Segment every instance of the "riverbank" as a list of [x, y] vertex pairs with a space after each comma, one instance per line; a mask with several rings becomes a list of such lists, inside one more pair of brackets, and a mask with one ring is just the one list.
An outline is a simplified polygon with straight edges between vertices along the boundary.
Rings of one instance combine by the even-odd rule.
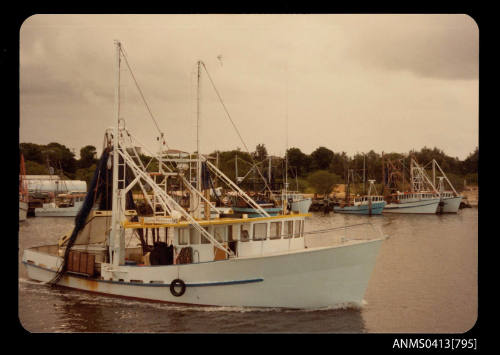
[[478, 205], [478, 199], [479, 191], [478, 186], [466, 186], [466, 187], [461, 193], [464, 197], [464, 202], [468, 204], [469, 206], [473, 207], [477, 207]]

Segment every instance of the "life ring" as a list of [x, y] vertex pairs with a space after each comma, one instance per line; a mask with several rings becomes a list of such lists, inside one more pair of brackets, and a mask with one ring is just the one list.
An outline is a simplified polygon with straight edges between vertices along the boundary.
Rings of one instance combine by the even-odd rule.
[[[183, 280], [179, 279], [175, 279], [171, 282], [170, 286], [170, 290], [173, 296], [179, 297], [181, 296], [185, 293], [186, 287], [186, 286]], [[179, 292], [175, 290], [175, 287], [179, 287], [180, 285], [181, 289]]]

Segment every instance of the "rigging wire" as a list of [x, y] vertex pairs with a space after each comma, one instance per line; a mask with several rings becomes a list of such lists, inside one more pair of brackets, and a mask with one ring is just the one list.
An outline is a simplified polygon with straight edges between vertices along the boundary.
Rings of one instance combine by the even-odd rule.
[[[225, 104], [210, 75], [203, 61], [199, 61], [203, 66], [211, 84], [226, 114], [237, 133], [248, 154], [249, 154], [251, 159], [254, 164], [256, 164], [256, 163], [251, 154], [239, 131], [234, 122]], [[274, 199], [274, 195], [271, 190], [262, 174], [258, 168], [257, 169], [257, 170], [262, 179], [263, 180], [266, 187], [269, 191], [272, 199]]]
[[[157, 140], [161, 139], [163, 144], [165, 144], [166, 148], [170, 151], [170, 148], [166, 140], [164, 132], [161, 129], [157, 121], [154, 116], [150, 107], [147, 102], [143, 93], [133, 73], [133, 71], [129, 63], [124, 49], [121, 45], [120, 49], [126, 64], [129, 70], [129, 72], [142, 99], [142, 100], [146, 107], [148, 112], [156, 127], [160, 136]], [[172, 163], [170, 162], [169, 161], [170, 166], [174, 169], [175, 169]], [[151, 164], [152, 158], [149, 163], [147, 165]], [[131, 134], [127, 132], [129, 136]]]
[[[147, 102], [139, 85], [133, 73], [133, 71], [129, 63], [126, 55], [123, 49], [123, 47], [120, 47], [120, 50], [123, 55], [123, 57], [128, 68], [132, 78], [135, 84], [144, 103], [150, 115], [150, 116], [154, 123], [159, 133], [163, 136], [163, 133], [160, 128]], [[165, 144], [167, 145], [167, 149], [168, 147], [166, 142], [165, 140]]]

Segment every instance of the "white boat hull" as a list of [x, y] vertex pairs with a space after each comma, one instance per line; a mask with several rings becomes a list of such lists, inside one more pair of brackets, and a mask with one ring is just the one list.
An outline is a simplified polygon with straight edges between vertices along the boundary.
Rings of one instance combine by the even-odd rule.
[[439, 197], [434, 199], [429, 199], [416, 201], [397, 203], [393, 203], [387, 204], [383, 210], [383, 213], [397, 213], [420, 214], [436, 214], [439, 202]]
[[300, 213], [308, 213], [309, 211], [309, 209], [312, 203], [312, 199], [310, 198], [306, 198], [302, 200], [293, 201], [291, 205], [292, 207], [292, 211], [297, 211]]
[[441, 212], [444, 213], [457, 213], [459, 209], [461, 202], [463, 198], [462, 196], [456, 196], [458, 197], [445, 198], [443, 199], [444, 205]]
[[80, 207], [75, 208], [73, 207], [65, 207], [63, 208], [35, 208], [34, 211], [36, 217], [74, 217], [78, 214]]
[[[121, 266], [112, 268], [110, 264], [102, 264], [102, 275], [112, 275], [112, 281], [107, 277], [103, 280], [93, 279], [67, 274], [59, 281], [60, 285], [92, 292], [149, 300], [200, 305], [299, 308], [318, 308], [342, 305], [361, 305], [376, 259], [382, 239], [360, 242], [356, 241], [343, 245], [329, 247], [308, 249], [276, 255], [233, 259], [201, 263], [163, 266]], [[44, 282], [50, 281], [62, 259], [56, 256], [29, 249], [24, 251], [23, 262], [26, 266], [29, 278]], [[170, 282], [177, 278], [182, 279], [186, 285], [185, 293], [178, 298], [170, 292]], [[161, 281], [164, 283], [151, 283], [151, 281]]]
[[23, 201], [19, 201], [19, 221], [25, 221], [27, 218], [28, 207], [28, 203]]

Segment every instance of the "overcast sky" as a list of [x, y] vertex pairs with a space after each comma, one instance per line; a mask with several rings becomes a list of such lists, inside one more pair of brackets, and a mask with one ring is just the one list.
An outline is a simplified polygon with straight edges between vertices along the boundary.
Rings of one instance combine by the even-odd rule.
[[[271, 155], [283, 155], [287, 146], [296, 147], [308, 154], [321, 145], [337, 152], [344, 151], [351, 155], [357, 152], [406, 152], [424, 147], [439, 147], [448, 155], [465, 159], [478, 145], [478, 26], [468, 15], [427, 15], [35, 15], [25, 21], [20, 31], [20, 141], [42, 144], [57, 142], [79, 151], [85, 145], [94, 145], [101, 153], [104, 130], [114, 124], [114, 96], [115, 78], [114, 39], [121, 41], [134, 74], [171, 148], [192, 151], [196, 150], [196, 62], [203, 61], [245, 143], [252, 152], [257, 144], [264, 144]], [[206, 73], [202, 73], [201, 86], [200, 146], [203, 153], [217, 150], [245, 149], [210, 85]], [[122, 115], [133, 134], [151, 149], [157, 149], [155, 138], [158, 134], [126, 68], [122, 68]]]

